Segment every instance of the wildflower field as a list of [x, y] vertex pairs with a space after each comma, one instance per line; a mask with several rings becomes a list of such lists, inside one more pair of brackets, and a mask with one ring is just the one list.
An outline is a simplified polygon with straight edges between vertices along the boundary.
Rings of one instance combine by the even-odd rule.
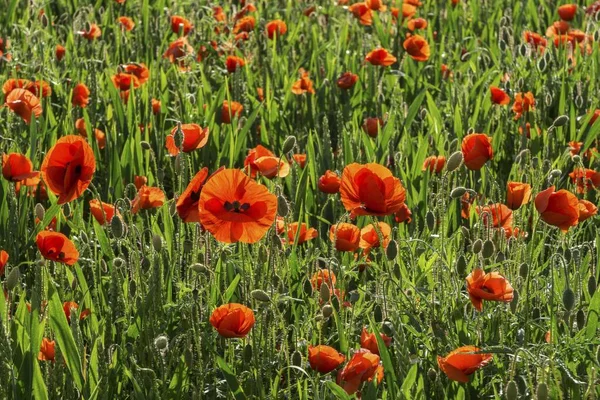
[[233, 0], [220, 2], [200, 0], [4, 0], [0, 14], [0, 81], [3, 93], [0, 130], [0, 284], [0, 399], [565, 399], [600, 399], [600, 347], [599, 234], [600, 144], [600, 2], [551, 0]]

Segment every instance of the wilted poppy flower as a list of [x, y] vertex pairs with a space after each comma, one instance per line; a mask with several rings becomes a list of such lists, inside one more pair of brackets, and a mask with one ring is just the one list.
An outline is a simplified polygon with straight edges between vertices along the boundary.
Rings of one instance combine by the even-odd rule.
[[129, 17], [125, 16], [121, 16], [117, 19], [117, 23], [119, 23], [125, 31], [132, 31], [135, 26], [135, 22]]
[[255, 18], [252, 16], [247, 16], [242, 18], [237, 21], [234, 27], [233, 34], [237, 34], [241, 32], [248, 32], [248, 33], [253, 31], [255, 27]]
[[294, 83], [291, 89], [292, 93], [299, 95], [306, 93], [314, 94], [315, 92], [312, 81], [309, 77], [309, 73], [302, 69], [300, 70], [301, 78]]
[[505, 302], [510, 302], [513, 298], [513, 289], [510, 283], [503, 276], [496, 272], [485, 273], [481, 268], [476, 268], [466, 277], [467, 289], [471, 301], [473, 305], [478, 311], [482, 311], [483, 304], [483, 300]]
[[528, 183], [514, 182], [508, 182], [507, 187], [507, 198], [506, 203], [508, 207], [512, 210], [516, 210], [525, 204], [529, 203], [531, 196], [531, 187]]
[[433, 172], [434, 172], [439, 174], [443, 169], [446, 163], [446, 158], [443, 156], [430, 156], [425, 159], [423, 164], [422, 171], [430, 170], [428, 171]]
[[561, 19], [565, 21], [569, 21], [573, 20], [577, 11], [577, 5], [575, 4], [566, 4], [559, 7], [558, 8], [558, 13]]
[[[477, 213], [482, 217], [483, 225], [489, 225], [494, 228], [505, 228], [512, 227], [513, 217], [513, 213], [511, 209], [505, 205], [500, 203], [497, 203], [477, 208]], [[490, 221], [489, 219], [493, 219]]]
[[410, 223], [412, 220], [412, 213], [408, 206], [404, 203], [403, 203], [400, 209], [394, 214], [394, 218], [395, 222], [400, 223], [407, 222], [405, 223]]
[[42, 231], [37, 234], [36, 243], [38, 249], [44, 258], [53, 261], [63, 263], [70, 266], [76, 263], [79, 257], [79, 253], [71, 240], [61, 233], [49, 231]]
[[316, 290], [320, 290], [322, 284], [324, 283], [331, 288], [335, 286], [336, 281], [336, 277], [334, 273], [328, 269], [324, 268], [314, 273], [310, 280], [312, 288]]
[[372, 25], [372, 11], [366, 2], [356, 3], [351, 5], [348, 9], [359, 21], [361, 25], [368, 26]]
[[245, 60], [242, 58], [235, 56], [227, 56], [225, 64], [226, 64], [226, 68], [229, 73], [234, 73], [238, 68], [242, 68], [245, 64]]
[[132, 213], [135, 214], [141, 209], [149, 209], [161, 207], [165, 203], [166, 199], [164, 192], [158, 187], [149, 187], [145, 185], [139, 189], [137, 194], [132, 203]]
[[[364, 326], [360, 338], [360, 343], [361, 347], [370, 351], [371, 353], [379, 355], [380, 353], [379, 351], [377, 339], [374, 333], [369, 333]], [[383, 340], [386, 347], [390, 346], [392, 338], [380, 332], [381, 339]]]
[[313, 5], [308, 7], [303, 10], [303, 15], [304, 15], [308, 17], [312, 15], [316, 10], [316, 6]]
[[226, 338], [244, 338], [250, 331], [255, 323], [255, 319], [253, 311], [249, 308], [241, 304], [235, 303], [229, 303], [216, 308], [213, 312], [210, 318], [209, 322], [218, 332], [222, 336]]
[[[391, 227], [386, 223], [381, 221], [377, 223], [377, 229], [374, 224], [370, 224], [361, 229], [359, 247], [363, 250], [368, 251], [372, 248], [380, 247], [383, 243], [383, 248], [387, 248], [388, 245], [391, 239], [390, 237], [391, 233]], [[380, 240], [380, 236], [383, 241], [382, 243]]]
[[340, 188], [341, 180], [338, 175], [334, 172], [327, 170], [324, 175], [321, 176], [318, 181], [318, 188], [321, 192], [325, 193], [332, 194], [338, 193]]
[[555, 193], [555, 187], [553, 186], [537, 194], [535, 201], [535, 206], [540, 215], [541, 219], [545, 222], [550, 225], [556, 226], [564, 232], [568, 231], [569, 227], [577, 225], [579, 218], [579, 201], [575, 195], [568, 191], [563, 189]]
[[469, 170], [480, 170], [487, 161], [493, 158], [493, 150], [491, 144], [492, 138], [484, 134], [475, 133], [467, 135], [463, 138], [461, 151], [462, 149], [464, 163]]
[[201, 223], [219, 242], [232, 243], [240, 241], [244, 243], [254, 243], [259, 241], [266, 233], [275, 221], [277, 206], [277, 197], [268, 191], [266, 187], [256, 182], [239, 170], [231, 169], [225, 169], [214, 174], [206, 183], [201, 192], [199, 206]]
[[336, 351], [334, 348], [324, 345], [313, 346], [309, 345], [308, 350], [308, 358], [311, 369], [321, 373], [326, 374], [336, 369], [345, 360], [345, 356]]
[[337, 79], [336, 83], [339, 88], [346, 90], [351, 88], [355, 85], [358, 80], [358, 75], [355, 74], [351, 72], [345, 72]]
[[430, 47], [426, 39], [419, 35], [413, 35], [406, 39], [403, 44], [403, 47], [412, 59], [416, 61], [423, 62], [428, 60], [430, 56]]
[[303, 168], [306, 166], [307, 156], [306, 154], [293, 154], [292, 157], [295, 162], [301, 167], [299, 168]]
[[372, 51], [366, 56], [365, 60], [373, 65], [378, 66], [382, 66], [386, 67], [391, 65], [395, 63], [397, 59], [385, 49], [379, 48]]
[[81, 31], [75, 32], [78, 34], [89, 41], [92, 41], [100, 37], [102, 32], [100, 28], [97, 24], [91, 24], [89, 27], [88, 31]]
[[163, 55], [163, 58], [168, 58], [171, 63], [177, 64], [180, 68], [184, 68], [184, 58], [193, 52], [193, 48], [188, 42], [186, 37], [181, 37], [176, 40], [170, 43], [168, 48]]
[[66, 53], [66, 48], [63, 46], [59, 44], [57, 44], [55, 50], [55, 56], [58, 61], [61, 61], [64, 57]]
[[113, 84], [118, 90], [123, 91], [129, 90], [133, 85], [133, 88], [137, 88], [141, 85], [138, 79], [135, 75], [121, 72], [121, 73], [114, 74], [111, 78]]
[[92, 148], [82, 137], [75, 135], [68, 135], [58, 140], [56, 144], [50, 149], [45, 158], [41, 167], [41, 174], [42, 178], [52, 192], [59, 197], [58, 204], [63, 204], [71, 201], [81, 196], [91, 182], [96, 166], [95, 160]]
[[13, 90], [6, 96], [5, 105], [13, 112], [21, 117], [26, 124], [29, 124], [33, 113], [37, 119], [42, 113], [42, 108], [39, 99], [34, 94], [27, 90], [18, 88]]
[[[72, 301], [68, 301], [63, 303], [63, 310], [68, 323], [70, 324], [71, 318], [71, 309], [78, 310], [79, 306], [76, 302]], [[80, 313], [79, 317], [80, 321], [84, 319], [91, 314], [91, 312], [89, 309], [85, 309]]]
[[383, 128], [384, 123], [383, 119], [379, 118], [369, 117], [370, 118], [366, 118], [363, 122], [362, 128], [365, 133], [367, 133], [370, 137], [375, 138], [378, 136], [379, 130]]
[[516, 93], [514, 103], [512, 109], [515, 114], [514, 120], [519, 119], [524, 112], [528, 112], [534, 110], [535, 110], [535, 100], [531, 92], [524, 93], [526, 94], [520, 93]]
[[180, 218], [186, 223], [195, 222], [200, 222], [198, 204], [201, 190], [208, 176], [208, 168], [205, 167], [197, 173], [192, 179], [185, 190], [178, 199], [176, 205], [177, 212]]
[[242, 114], [243, 110], [243, 106], [239, 103], [234, 101], [229, 102], [225, 100], [222, 107], [221, 114], [221, 122], [227, 124], [231, 123], [232, 119], [237, 117], [238, 119]]
[[181, 16], [171, 16], [171, 28], [173, 33], [178, 34], [182, 34], [186, 37], [193, 28], [193, 25], [185, 18]]
[[427, 28], [428, 24], [426, 19], [422, 18], [415, 18], [408, 21], [407, 26], [410, 31], [413, 31]]
[[492, 103], [499, 105], [508, 105], [510, 102], [510, 96], [503, 90], [495, 86], [490, 86], [491, 98]]
[[579, 200], [579, 222], [582, 222], [591, 217], [597, 214], [597, 208], [594, 204], [589, 201], [585, 200]]
[[271, 157], [275, 157], [274, 153], [268, 149], [261, 145], [259, 145], [249, 151], [247, 156], [244, 161], [244, 169], [248, 172], [251, 177], [256, 177], [259, 171], [260, 171], [258, 165], [254, 162], [258, 159], [266, 156]]
[[[181, 130], [183, 134], [182, 143], [182, 151], [188, 153], [201, 148], [205, 146], [208, 141], [209, 135], [209, 128], [203, 128], [196, 124], [181, 124]], [[166, 138], [165, 145], [170, 155], [175, 156], [179, 154], [180, 150], [175, 143], [175, 136], [178, 131], [179, 127], [174, 127]]]
[[38, 356], [38, 360], [41, 361], [54, 361], [55, 359], [55, 341], [51, 341], [48, 339], [44, 337], [41, 343], [40, 350]]
[[393, 214], [400, 209], [406, 198], [406, 192], [399, 179], [395, 178], [389, 169], [376, 163], [362, 164], [353, 163], [345, 167], [342, 176], [340, 190], [342, 203], [347, 211], [351, 212], [351, 216], [364, 215], [382, 216]]
[[288, 240], [288, 244], [293, 244], [298, 236], [298, 244], [301, 244], [307, 241], [318, 237], [318, 232], [313, 228], [308, 228], [307, 223], [301, 223], [295, 222], [288, 225], [287, 232]]
[[469, 382], [469, 375], [488, 364], [492, 359], [492, 354], [472, 354], [480, 351], [479, 348], [472, 346], [463, 346], [453, 351], [443, 358], [439, 356], [437, 358], [439, 368], [447, 375], [449, 379], [463, 383]]
[[86, 85], [81, 82], [74, 87], [72, 97], [72, 102], [73, 106], [78, 106], [85, 109], [89, 103], [89, 99], [90, 91]]
[[129, 63], [122, 66], [125, 73], [134, 75], [138, 80], [140, 86], [147, 82], [150, 76], [150, 71], [144, 63]]
[[273, 39], [277, 36], [281, 36], [285, 34], [287, 31], [287, 26], [285, 22], [281, 20], [275, 20], [268, 22], [265, 26], [266, 32], [269, 39]]
[[254, 160], [253, 164], [257, 168], [259, 173], [263, 176], [269, 179], [272, 179], [276, 177], [285, 178], [289, 173], [290, 169], [288, 163], [284, 161], [280, 158], [275, 156], [263, 156]]
[[377, 377], [378, 382], [383, 378], [383, 370], [379, 371], [380, 365], [379, 366], [380, 357], [365, 349], [361, 349], [353, 354], [353, 356], [343, 369], [338, 373], [337, 382], [348, 394], [354, 394], [363, 382], [371, 381]]
[[572, 182], [576, 184], [578, 193], [583, 193], [587, 190], [594, 188], [600, 187], [600, 172], [591, 169], [585, 168], [575, 168], [569, 175], [572, 181]]
[[5, 250], [0, 250], [0, 276], [4, 274], [4, 271], [7, 264], [8, 263], [9, 255]]
[[26, 155], [16, 153], [2, 154], [2, 174], [4, 178], [12, 182], [17, 182], [26, 181], [25, 185], [30, 186], [39, 183], [39, 177], [40, 173], [36, 171], [33, 171], [33, 164]]

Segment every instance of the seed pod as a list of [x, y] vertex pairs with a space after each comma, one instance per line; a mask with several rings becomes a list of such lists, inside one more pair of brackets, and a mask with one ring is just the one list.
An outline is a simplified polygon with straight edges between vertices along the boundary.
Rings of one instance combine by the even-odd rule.
[[279, 216], [284, 217], [289, 213], [289, 207], [287, 201], [283, 195], [279, 195], [277, 199], [277, 212]]
[[483, 243], [481, 239], [478, 239], [473, 243], [472, 248], [473, 253], [477, 254], [482, 251]]
[[293, 366], [300, 367], [302, 366], [302, 355], [297, 349], [292, 355], [292, 359], [291, 360]]
[[376, 304], [373, 311], [374, 318], [375, 322], [381, 322], [383, 319], [382, 310], [380, 305], [378, 304]]
[[435, 217], [432, 211], [428, 211], [426, 215], [426, 222], [427, 226], [430, 231], [433, 231], [435, 227]]
[[161, 237], [157, 234], [154, 234], [152, 238], [152, 244], [154, 248], [157, 253], [160, 253], [162, 249], [162, 241]]
[[461, 275], [461, 277], [465, 276], [467, 265], [466, 259], [465, 259], [464, 255], [460, 255], [457, 261], [457, 271], [460, 277]]
[[304, 281], [303, 288], [304, 292], [309, 296], [312, 296], [313, 290], [311, 282], [308, 279]]
[[512, 380], [508, 382], [506, 389], [506, 399], [509, 400], [515, 400], [517, 399], [519, 395], [519, 391], [517, 385], [517, 383], [513, 380]]
[[563, 253], [565, 260], [569, 263], [570, 263], [572, 259], [572, 253], [570, 249], [568, 248], [564, 250], [564, 255]]
[[461, 166], [463, 159], [463, 153], [460, 151], [456, 151], [449, 157], [447, 161], [446, 168], [449, 172], [451, 172], [455, 170]]
[[582, 310], [584, 309], [579, 309], [579, 310], [576, 315], [576, 324], [578, 329], [581, 330], [585, 327], [586, 317], [585, 312]]
[[560, 127], [566, 125], [569, 121], [569, 117], [566, 115], [561, 115], [554, 120], [553, 125], [557, 127]]
[[537, 384], [536, 393], [536, 399], [539, 400], [547, 400], [548, 398], [548, 387], [546, 383], [545, 382], [541, 382]]
[[244, 348], [242, 353], [243, 359], [246, 363], [248, 363], [252, 360], [253, 350], [252, 346], [249, 342]]
[[43, 205], [39, 203], [38, 202], [35, 206], [35, 216], [42, 222], [45, 216], [45, 209]]
[[282, 154], [286, 154], [292, 151], [296, 144], [296, 137], [294, 136], [288, 136], [285, 140], [282, 147]]
[[566, 310], [569, 311], [573, 310], [575, 303], [575, 294], [571, 288], [567, 287], [564, 291], [562, 296], [563, 304]]
[[329, 318], [333, 313], [334, 309], [333, 308], [330, 304], [327, 304], [323, 306], [321, 310], [323, 315], [325, 318]]
[[519, 268], [519, 275], [524, 279], [526, 279], [528, 275], [529, 271], [529, 265], [525, 262], [521, 264]]
[[119, 257], [117, 257], [113, 259], [113, 267], [117, 268], [121, 268], [125, 266], [126, 264], [125, 260]]
[[199, 263], [195, 263], [190, 266], [190, 267], [194, 272], [204, 274], [208, 272], [208, 270], [203, 264]]
[[271, 298], [265, 291], [258, 289], [251, 291], [251, 295], [255, 300], [267, 303], [271, 301]]
[[482, 255], [485, 259], [489, 258], [493, 255], [495, 251], [495, 247], [492, 241], [488, 239], [483, 244], [482, 251]]
[[388, 260], [392, 261], [396, 259], [398, 252], [398, 246], [396, 240], [391, 240], [393, 241], [390, 241], [386, 250], [386, 256]]
[[320, 287], [320, 297], [323, 302], [325, 302], [329, 301], [330, 297], [330, 291], [329, 287], [326, 283], [322, 283]]
[[145, 141], [141, 141], [140, 144], [142, 149], [146, 151], [147, 151], [151, 150], [151, 146], [149, 142]]
[[432, 382], [434, 382], [437, 378], [437, 373], [435, 369], [431, 368], [429, 368], [427, 374], [428, 379]]
[[18, 267], [14, 267], [10, 272], [7, 278], [6, 279], [6, 286], [8, 290], [8, 291], [12, 291], [19, 283], [21, 275]]
[[400, 266], [397, 262], [396, 264], [395, 262], [393, 270], [393, 274], [395, 278], [400, 280], [402, 277]]
[[124, 237], [126, 233], [126, 226], [121, 217], [115, 213], [111, 220], [111, 225], [110, 223], [112, 233], [115, 238], [120, 239]]
[[470, 237], [470, 232], [469, 228], [465, 227], [466, 226], [461, 226], [461, 232], [463, 236], [467, 239], [471, 238]]
[[510, 303], [510, 308], [512, 313], [515, 314], [517, 309], [519, 298], [519, 292], [515, 289], [513, 293], [513, 298]]
[[131, 298], [135, 297], [137, 290], [137, 284], [135, 280], [130, 280], [129, 283], [129, 294]]
[[587, 287], [588, 293], [591, 298], [594, 294], [597, 288], [596, 280], [594, 276], [590, 276], [588, 280]]
[[154, 340], [154, 344], [156, 348], [160, 351], [164, 351], [167, 350], [168, 346], [168, 339], [166, 336], [162, 335], [160, 336], [159, 336]]
[[459, 187], [461, 186], [454, 188], [450, 193], [451, 198], [455, 199], [458, 198], [462, 197], [466, 192], [468, 190], [464, 187]]

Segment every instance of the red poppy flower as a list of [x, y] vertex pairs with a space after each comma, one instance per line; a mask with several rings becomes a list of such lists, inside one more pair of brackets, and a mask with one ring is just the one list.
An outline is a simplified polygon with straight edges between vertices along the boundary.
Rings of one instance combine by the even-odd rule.
[[105, 203], [93, 198], [89, 203], [90, 207], [90, 211], [94, 218], [102, 225], [109, 223], [112, 219], [115, 214], [115, 207], [111, 204]]
[[416, 18], [409, 20], [407, 24], [407, 28], [411, 31], [413, 31], [421, 29], [426, 29], [428, 25], [428, 23], [426, 19], [422, 18]]
[[415, 5], [408, 3], [403, 3], [401, 9], [399, 8], [393, 7], [392, 6], [391, 11], [393, 18], [397, 20], [400, 16], [400, 12], [402, 12], [402, 18], [404, 19], [411, 18], [415, 15], [417, 11], [417, 7]]
[[[241, 19], [250, 13], [257, 11], [256, 7], [252, 4], [246, 4], [248, 5], [244, 5], [242, 9], [234, 16], [234, 20], [237, 21]], [[245, 0], [244, 0], [240, 3], [245, 3]]]
[[585, 193], [586, 190], [590, 190], [596, 187], [600, 187], [600, 172], [591, 169], [583, 168], [575, 168], [569, 175], [572, 181], [572, 182], [576, 184], [578, 193]]
[[503, 276], [496, 272], [485, 273], [481, 268], [476, 268], [466, 277], [467, 289], [471, 301], [473, 305], [478, 311], [482, 311], [483, 305], [483, 300], [504, 302], [508, 302], [512, 301], [514, 291], [510, 283]]
[[330, 194], [334, 194], [339, 192], [340, 188], [341, 180], [339, 176], [334, 172], [327, 170], [324, 175], [321, 176], [318, 181], [318, 188], [321, 192]]
[[295, 162], [301, 167], [299, 168], [303, 168], [306, 166], [307, 156], [306, 154], [293, 154], [292, 157]]
[[193, 25], [185, 18], [181, 16], [171, 16], [171, 28], [173, 33], [178, 34], [182, 34], [186, 37], [193, 28]]
[[239, 118], [242, 114], [244, 108], [240, 103], [233, 101], [229, 102], [225, 100], [222, 107], [221, 114], [221, 122], [225, 124], [230, 124], [233, 118]]
[[146, 185], [148, 181], [147, 177], [143, 176], [137, 176], [137, 174], [134, 178], [134, 182], [133, 182], [135, 186], [138, 191], [145, 185]]
[[535, 100], [531, 92], [524, 93], [526, 94], [520, 93], [516, 93], [514, 103], [512, 109], [515, 114], [514, 120], [519, 119], [524, 112], [528, 112], [534, 110], [535, 110]]
[[70, 266], [76, 263], [79, 257], [79, 253], [72, 241], [64, 235], [62, 233], [49, 231], [42, 231], [37, 234], [36, 240], [36, 244], [40, 252], [45, 259], [65, 264]]
[[55, 56], [57, 60], [58, 61], [60, 62], [64, 57], [66, 53], [66, 48], [63, 46], [59, 44], [60, 45], [56, 45], [55, 52]]
[[305, 93], [309, 93], [314, 94], [315, 92], [312, 81], [309, 77], [309, 73], [301, 69], [300, 72], [302, 77], [294, 83], [291, 90], [295, 94], [300, 95]]
[[[379, 355], [380, 354], [376, 337], [374, 333], [369, 333], [364, 326], [361, 335], [360, 342], [361, 348], [369, 350], [371, 353]], [[389, 347], [393, 339], [382, 333], [379, 333], [386, 347]]]
[[125, 31], [132, 31], [135, 26], [135, 22], [129, 17], [125, 16], [121, 16], [117, 19], [117, 23], [120, 24]]
[[[500, 203], [497, 203], [477, 208], [477, 213], [481, 216], [484, 225], [489, 225], [494, 228], [507, 228], [512, 227], [513, 217], [513, 213], [511, 209], [505, 205]], [[489, 221], [490, 217], [493, 220]]]
[[423, 62], [428, 60], [430, 56], [430, 47], [426, 39], [419, 35], [412, 35], [403, 42], [403, 47], [406, 51], [410, 57], [416, 61]]
[[528, 183], [512, 182], [508, 182], [507, 187], [507, 199], [506, 203], [508, 207], [512, 210], [516, 210], [525, 204], [529, 203], [531, 196], [531, 187]]
[[469, 375], [488, 364], [492, 359], [492, 354], [472, 354], [480, 351], [479, 348], [472, 346], [463, 346], [453, 351], [443, 358], [439, 356], [437, 358], [439, 368], [447, 375], [449, 379], [463, 383], [469, 382]]
[[80, 83], [75, 86], [73, 90], [72, 101], [73, 106], [77, 107], [86, 108], [89, 103], [89, 99], [90, 91], [86, 85], [82, 83]]
[[213, 15], [214, 19], [218, 22], [222, 22], [226, 21], [226, 15], [225, 15], [222, 7], [220, 6], [214, 6], [213, 9]]
[[100, 37], [102, 32], [100, 28], [97, 24], [91, 24], [89, 27], [88, 31], [81, 31], [75, 32], [78, 34], [89, 41], [92, 41]]
[[[71, 320], [71, 311], [72, 309], [77, 310], [79, 309], [79, 305], [75, 302], [73, 301], [63, 302], [63, 310], [65, 314], [68, 323], [70, 324]], [[91, 314], [91, 312], [89, 309], [85, 309], [80, 313], [79, 317], [80, 321], [84, 319]]]
[[342, 176], [340, 189], [341, 199], [347, 211], [351, 212], [351, 216], [362, 215], [368, 215], [381, 216], [393, 214], [400, 209], [406, 198], [406, 192], [399, 179], [395, 178], [392, 174], [390, 170], [376, 163], [371, 163], [363, 165], [354, 163], [345, 167]]
[[383, 129], [384, 121], [380, 118], [369, 117], [369, 118], [364, 119], [362, 127], [363, 131], [373, 138], [377, 138], [380, 129]]
[[315, 290], [320, 290], [322, 284], [325, 283], [328, 287], [333, 288], [336, 282], [336, 277], [334, 273], [328, 269], [324, 268], [314, 273], [310, 280], [312, 288]]
[[[579, 222], [582, 222], [591, 217], [597, 214], [598, 209], [597, 208], [594, 204], [589, 201], [585, 200], [579, 200]], [[1, 261], [0, 264], [1, 266]], [[1, 271], [0, 274], [1, 276]]]
[[273, 39], [277, 36], [279, 37], [283, 35], [287, 32], [287, 26], [285, 22], [281, 20], [275, 20], [268, 22], [265, 26], [266, 31], [268, 39]]
[[55, 357], [55, 341], [51, 341], [48, 339], [44, 337], [41, 344], [40, 349], [38, 356], [38, 360], [41, 361], [53, 361], [54, 363]]
[[443, 156], [430, 156], [425, 159], [423, 164], [422, 171], [428, 171], [432, 173], [434, 172], [440, 174], [443, 169], [446, 163], [446, 158]]
[[577, 11], [577, 4], [566, 4], [559, 7], [558, 8], [558, 13], [561, 19], [565, 21], [569, 21], [573, 20]]
[[321, 373], [326, 374], [336, 369], [345, 360], [345, 356], [338, 352], [332, 347], [324, 345], [313, 346], [309, 345], [308, 350], [308, 358], [311, 369]]
[[351, 72], [345, 72], [337, 79], [336, 83], [338, 87], [342, 89], [347, 90], [351, 88], [355, 85], [358, 80], [358, 75], [355, 74]]
[[195, 222], [200, 222], [198, 205], [202, 188], [208, 176], [208, 168], [205, 167], [197, 173], [192, 179], [185, 190], [178, 199], [176, 205], [177, 212], [180, 218], [186, 223]]
[[411, 223], [412, 219], [412, 213], [411, 211], [405, 203], [403, 203], [400, 209], [394, 214], [394, 218], [395, 222], [400, 223], [406, 222], [407, 223]]
[[[209, 128], [203, 128], [196, 124], [182, 124], [181, 129], [183, 133], [182, 151], [188, 153], [201, 148], [207, 144], [209, 136]], [[181, 151], [175, 144], [175, 136], [177, 133], [179, 127], [174, 127], [166, 138], [166, 147], [170, 155], [175, 156]]]
[[1, 277], [4, 273], [5, 268], [8, 262], [9, 256], [9, 254], [4, 250], [0, 250], [0, 275]]
[[277, 206], [277, 197], [268, 191], [266, 187], [256, 182], [239, 170], [231, 169], [225, 169], [214, 174], [206, 183], [200, 195], [199, 207], [200, 211], [200, 220], [205, 229], [209, 231], [219, 242], [232, 243], [240, 241], [244, 243], [254, 243], [259, 241], [266, 233], [275, 221]]
[[272, 179], [276, 177], [285, 178], [289, 173], [290, 169], [289, 164], [278, 157], [272, 156], [263, 156], [255, 159], [253, 163], [256, 167], [261, 175], [269, 179]]
[[16, 153], [2, 154], [2, 174], [4, 178], [12, 182], [16, 182], [27, 181], [22, 184], [29, 186], [36, 185], [39, 181], [39, 177], [40, 173], [36, 171], [33, 171], [33, 165], [27, 156]]
[[372, 11], [365, 1], [364, 2], [356, 3], [351, 5], [348, 9], [359, 21], [360, 25], [368, 26], [372, 25]]
[[249, 33], [253, 31], [255, 27], [255, 22], [256, 24], [255, 18], [251, 16], [247, 16], [242, 18], [237, 21], [234, 27], [233, 34], [237, 34], [241, 32], [247, 32]]
[[52, 192], [59, 197], [58, 204], [63, 204], [71, 201], [81, 196], [91, 182], [96, 166], [93, 150], [85, 140], [79, 136], [75, 135], [68, 135], [58, 140], [46, 155], [41, 168], [41, 174], [42, 178]]
[[398, 60], [394, 56], [390, 54], [387, 50], [382, 48], [379, 48], [372, 51], [366, 56], [365, 60], [373, 65], [378, 66], [382, 66], [386, 67], [393, 64]]
[[257, 164], [256, 165], [256, 160], [262, 157], [268, 156], [269, 157], [275, 157], [274, 153], [268, 149], [261, 145], [259, 145], [249, 151], [247, 156], [244, 161], [244, 169], [248, 171], [250, 176], [254, 178], [260, 170]]
[[161, 104], [160, 100], [156, 99], [153, 98], [151, 101], [152, 111], [154, 115], [156, 115], [160, 114], [161, 110]]
[[26, 79], [18, 79], [12, 78], [7, 80], [6, 80], [2, 88], [3, 93], [5, 96], [15, 89], [25, 89], [27, 90], [31, 85], [31, 81], [30, 81]]
[[26, 88], [28, 90], [32, 93], [37, 97], [48, 97], [52, 95], [52, 90], [49, 83], [43, 80], [37, 80], [30, 83]]
[[176, 40], [170, 43], [169, 46], [163, 55], [163, 58], [167, 58], [172, 64], [177, 64], [180, 69], [185, 69], [185, 57], [192, 53], [193, 53], [193, 48], [188, 42], [186, 37], [181, 37]]
[[353, 354], [353, 356], [343, 369], [338, 373], [337, 382], [348, 394], [354, 394], [363, 382], [372, 381], [375, 377], [379, 383], [383, 377], [383, 370], [380, 365], [380, 357], [365, 349], [361, 349]]
[[255, 324], [255, 319], [253, 311], [249, 308], [241, 304], [235, 303], [230, 303], [221, 306], [215, 309], [212, 314], [209, 321], [212, 326], [217, 330], [220, 335], [226, 338], [242, 338], [246, 336]]
[[144, 63], [129, 63], [122, 66], [125, 73], [134, 75], [138, 80], [140, 85], [142, 85], [148, 81], [150, 76], [150, 71]]
[[462, 143], [462, 150], [464, 163], [469, 170], [478, 170], [482, 168], [485, 163], [493, 158], [493, 150], [491, 144], [492, 138], [484, 134], [475, 133], [464, 136]]
[[553, 186], [537, 194], [535, 201], [535, 207], [540, 214], [540, 218], [545, 222], [550, 225], [556, 226], [564, 232], [568, 231], [569, 227], [577, 225], [579, 218], [579, 201], [575, 195], [568, 191], [563, 189], [555, 193], [555, 187]]
[[136, 88], [140, 87], [140, 83], [138, 79], [135, 75], [121, 72], [121, 73], [114, 74], [111, 78], [113, 84], [118, 90], [123, 91], [130, 90], [131, 87]]
[[23, 89], [14, 89], [6, 96], [5, 105], [13, 112], [21, 117], [26, 124], [30, 124], [32, 113], [37, 119], [42, 113], [42, 108], [39, 99], [34, 94], [27, 90]]
[[307, 241], [318, 237], [318, 232], [313, 228], [308, 228], [307, 223], [301, 223], [295, 222], [288, 225], [287, 233], [288, 239], [288, 244], [293, 244], [298, 236], [298, 244], [301, 244]]
[[508, 105], [510, 102], [510, 96], [503, 90], [495, 86], [490, 86], [491, 98], [492, 103], [499, 105]]
[[524, 41], [532, 45], [533, 47], [538, 48], [538, 47], [545, 48], [547, 45], [547, 40], [537, 33], [528, 31], [524, 31], [523, 34]]
[[132, 203], [132, 213], [135, 214], [141, 209], [148, 209], [157, 208], [162, 206], [166, 200], [165, 194], [160, 188], [156, 187], [149, 187], [145, 185], [139, 189], [137, 194]]
[[[381, 221], [377, 223], [377, 229], [374, 224], [370, 224], [361, 229], [359, 247], [367, 252], [372, 248], [376, 248], [381, 246], [386, 249], [391, 239], [391, 227], [386, 223]], [[382, 243], [380, 239], [380, 235], [383, 241]]]

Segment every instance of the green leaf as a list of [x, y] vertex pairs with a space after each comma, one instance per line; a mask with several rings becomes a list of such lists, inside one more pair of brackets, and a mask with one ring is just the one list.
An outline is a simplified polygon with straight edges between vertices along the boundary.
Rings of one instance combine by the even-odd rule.
[[241, 275], [237, 274], [225, 292], [223, 296], [223, 301], [224, 303], [228, 303], [236, 289], [240, 280], [241, 280]]
[[233, 395], [236, 400], [245, 399], [247, 398], [243, 391], [238, 381], [236, 376], [231, 369], [224, 359], [217, 357], [217, 363], [220, 369], [223, 373], [230, 389]]
[[350, 400], [351, 398], [344, 390], [343, 388], [342, 388], [334, 382], [332, 381], [328, 381], [327, 380], [326, 385], [331, 391], [335, 396], [335, 398], [345, 400]]
[[591, 298], [590, 306], [588, 312], [587, 322], [585, 330], [585, 335], [587, 340], [591, 340], [595, 338], [598, 326], [599, 317], [600, 311], [600, 291], [596, 291], [592, 299]]

